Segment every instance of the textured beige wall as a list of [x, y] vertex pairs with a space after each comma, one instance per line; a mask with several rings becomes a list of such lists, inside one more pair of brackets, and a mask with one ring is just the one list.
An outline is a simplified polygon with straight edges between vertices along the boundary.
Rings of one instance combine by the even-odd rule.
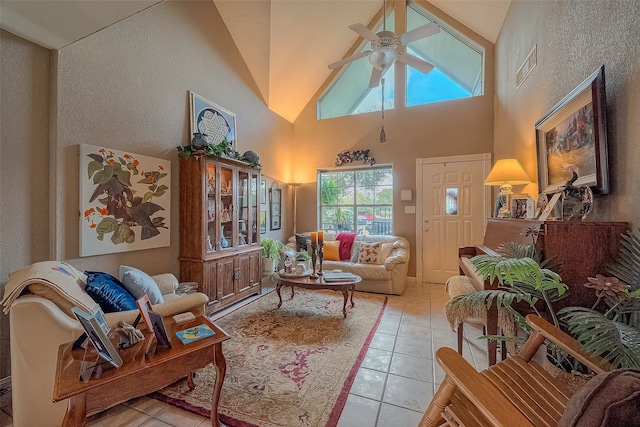
[[[178, 273], [179, 211], [178, 157], [174, 147], [189, 141], [189, 89], [237, 114], [238, 151], [254, 150], [260, 154], [265, 173], [279, 179], [286, 171], [292, 126], [265, 106], [213, 2], [169, 2], [157, 5], [60, 50], [57, 65], [58, 76], [56, 114], [57, 132], [53, 141], [58, 159], [56, 173], [57, 184], [56, 229], [57, 257], [70, 261], [80, 268], [116, 272], [120, 264], [132, 264], [151, 273], [166, 271]], [[84, 258], [78, 258], [78, 145], [82, 142], [172, 160], [172, 190], [171, 247]], [[274, 237], [285, 236], [283, 230]]]
[[[54, 257], [68, 261], [80, 269], [92, 269], [116, 273], [120, 264], [136, 265], [152, 274], [168, 271], [178, 274], [179, 212], [178, 158], [175, 147], [190, 141], [188, 89], [237, 113], [238, 148], [241, 152], [251, 149], [260, 153], [264, 173], [280, 179], [290, 171], [291, 124], [267, 109], [213, 2], [168, 1], [157, 5], [53, 53], [4, 31], [0, 32], [1, 133], [0, 220], [0, 284], [6, 283], [9, 272], [34, 262]], [[78, 258], [79, 143], [87, 143], [172, 160], [171, 247], [91, 257]], [[8, 318], [0, 315], [0, 379], [9, 374]], [[53, 164], [54, 201], [49, 205], [49, 162]], [[268, 233], [270, 237], [284, 239], [284, 229]], [[50, 234], [50, 220], [56, 225]], [[49, 254], [50, 240], [55, 253]]]
[[[394, 176], [394, 233], [407, 238], [411, 246], [411, 257], [408, 276], [416, 276], [416, 214], [404, 214], [405, 206], [415, 205], [416, 173], [416, 158], [423, 158], [469, 154], [491, 153], [493, 144], [493, 128], [494, 56], [493, 45], [450, 18], [446, 18], [449, 23], [485, 48], [485, 80], [484, 95], [476, 97], [411, 107], [405, 107], [397, 101], [395, 109], [385, 112], [385, 128], [387, 144], [379, 144], [381, 113], [371, 113], [316, 121], [316, 97], [308, 104], [294, 124], [295, 156], [293, 170], [295, 181], [308, 183], [300, 188], [298, 194], [297, 231], [308, 231], [317, 228], [317, 208], [316, 169], [324, 167], [332, 167], [337, 153], [346, 150], [370, 149], [377, 162], [393, 164]], [[410, 202], [400, 202], [400, 189], [413, 189], [414, 199]], [[396, 74], [402, 69], [400, 64], [396, 64]], [[401, 90], [395, 89], [396, 96]]]
[[[0, 147], [0, 295], [4, 295], [4, 285], [8, 280], [8, 274], [31, 262], [47, 259], [49, 250], [49, 184], [48, 173], [49, 145], [49, 91], [50, 51], [5, 31], [0, 30]], [[9, 375], [9, 332], [8, 317], [0, 313], [0, 379]]]
[[[629, 221], [634, 229], [640, 226], [639, 203], [640, 183], [637, 166], [640, 156], [640, 1], [563, 0], [559, 1], [513, 1], [496, 45], [496, 74], [495, 137], [494, 151], [495, 159], [514, 157], [520, 159], [531, 178], [537, 181], [535, 122], [594, 71], [604, 64], [606, 85], [608, 137], [612, 189], [610, 195], [596, 198], [592, 219]], [[538, 65], [519, 89], [515, 90], [515, 74], [529, 52], [537, 44]], [[537, 192], [537, 185], [528, 185], [526, 190], [534, 196]]]

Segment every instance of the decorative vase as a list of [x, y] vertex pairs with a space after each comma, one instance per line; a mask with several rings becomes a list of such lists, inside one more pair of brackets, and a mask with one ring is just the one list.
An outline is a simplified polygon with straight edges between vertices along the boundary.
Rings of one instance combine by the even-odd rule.
[[191, 146], [197, 149], [204, 149], [208, 144], [208, 143], [205, 138], [206, 135], [199, 132], [193, 133], [193, 137], [191, 141]]
[[229, 242], [224, 235], [224, 226], [222, 226], [220, 232], [220, 242], [221, 248], [228, 248], [229, 246]]

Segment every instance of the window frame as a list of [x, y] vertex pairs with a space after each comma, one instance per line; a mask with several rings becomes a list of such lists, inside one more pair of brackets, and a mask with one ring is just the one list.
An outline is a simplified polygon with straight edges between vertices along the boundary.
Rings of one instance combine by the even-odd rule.
[[[367, 217], [367, 223], [360, 223], [361, 218], [358, 218], [358, 213], [364, 208], [374, 213], [370, 214], [375, 217], [375, 213], [376, 209], [384, 209], [389, 211], [391, 215], [391, 224], [388, 235], [393, 235], [394, 207], [394, 177], [392, 164], [377, 164], [372, 166], [366, 165], [358, 165], [330, 168], [317, 168], [317, 221], [318, 229], [338, 234], [343, 231], [348, 232], [355, 232], [363, 235], [365, 230], [369, 230], [369, 234], [372, 234], [374, 218], [370, 223]], [[357, 204], [357, 178], [355, 174], [360, 171], [369, 171], [372, 170], [389, 170], [391, 177], [391, 186], [392, 196], [390, 204], [363, 203]], [[353, 204], [344, 205], [338, 204], [322, 204], [322, 175], [327, 173], [332, 174], [344, 173], [347, 172], [353, 172]], [[323, 208], [342, 208], [352, 212], [351, 218], [350, 229], [339, 229], [337, 224], [335, 228], [325, 227], [322, 220], [322, 216]], [[359, 228], [363, 230], [361, 234]]]
[[[403, 87], [400, 91], [396, 92], [394, 97], [385, 100], [385, 110], [392, 110], [405, 109], [455, 100], [463, 100], [485, 95], [486, 75], [487, 70], [486, 57], [487, 53], [486, 48], [481, 42], [476, 41], [474, 37], [455, 27], [456, 26], [446, 14], [437, 12], [426, 0], [408, 0], [399, 4], [393, 3], [387, 4], [387, 18], [391, 14], [395, 15], [394, 32], [399, 35], [406, 32], [407, 11], [410, 9], [427, 19], [438, 24], [442, 30], [480, 55], [480, 75], [468, 96], [448, 98], [432, 101], [408, 104], [408, 65], [403, 68], [405, 72], [396, 72], [393, 81], [387, 80], [387, 86], [395, 88]], [[316, 120], [320, 121], [365, 114], [380, 114], [381, 108], [372, 111], [353, 113], [359, 108], [361, 103], [369, 94], [371, 90], [365, 90], [351, 107], [351, 113], [322, 116], [322, 104], [328, 95], [338, 83], [350, 65], [346, 65], [333, 71], [323, 85], [320, 94], [316, 100]], [[359, 37], [343, 57], [345, 58], [363, 50], [369, 42]], [[367, 27], [374, 31], [382, 25], [382, 7], [369, 22]], [[460, 85], [450, 74], [439, 69], [443, 76], [467, 92], [465, 87]], [[402, 13], [395, 7], [400, 6]], [[396, 65], [394, 65], [394, 73], [396, 70]]]

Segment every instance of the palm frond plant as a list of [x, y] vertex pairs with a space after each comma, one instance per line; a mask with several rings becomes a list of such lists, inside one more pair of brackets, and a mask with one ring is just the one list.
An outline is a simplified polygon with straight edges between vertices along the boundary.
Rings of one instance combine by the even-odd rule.
[[[525, 321], [525, 317], [513, 308], [514, 304], [522, 302], [527, 304], [530, 309], [541, 317], [545, 317], [541, 311], [541, 303], [545, 312], [549, 313], [554, 324], [558, 327], [559, 321], [551, 304], [564, 298], [567, 287], [561, 280], [560, 276], [551, 270], [543, 268], [532, 258], [528, 257], [518, 258], [509, 258], [499, 255], [479, 255], [470, 260], [475, 267], [478, 274], [484, 280], [488, 279], [492, 282], [497, 279], [498, 289], [483, 290], [459, 296], [448, 303], [448, 307], [454, 310], [466, 307], [475, 310], [487, 309], [495, 303], [497, 308], [506, 310], [516, 322], [528, 335], [530, 328]], [[500, 336], [483, 336], [483, 338], [494, 339], [499, 341], [516, 342], [519, 346], [527, 339], [514, 336]]]
[[[621, 247], [618, 258], [606, 268], [615, 278], [598, 275], [594, 278], [589, 278], [586, 287], [595, 289], [598, 299], [592, 308], [576, 307], [563, 308], [559, 313], [563, 321], [567, 323], [568, 329], [582, 344], [584, 349], [593, 355], [601, 357], [615, 368], [640, 368], [640, 238], [629, 231], [622, 236]], [[598, 311], [604, 304], [604, 312]]]

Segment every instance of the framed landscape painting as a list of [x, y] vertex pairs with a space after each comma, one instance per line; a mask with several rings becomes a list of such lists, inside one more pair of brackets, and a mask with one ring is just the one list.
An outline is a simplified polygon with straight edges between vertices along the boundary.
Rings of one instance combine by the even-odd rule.
[[554, 107], [541, 119], [535, 124], [538, 159], [539, 188], [541, 192], [553, 192], [558, 190], [577, 175], [577, 179], [572, 184], [577, 187], [587, 185], [600, 194], [608, 194], [609, 188], [608, 153], [604, 77], [604, 66], [602, 66]]
[[216, 104], [193, 92], [189, 91], [191, 108], [190, 110], [191, 126], [191, 134], [198, 132], [203, 134], [208, 144], [218, 144], [226, 138], [233, 150], [237, 150], [236, 135], [236, 115], [230, 111]]
[[85, 256], [170, 246], [170, 234], [169, 225], [171, 214], [170, 186], [171, 182], [171, 161], [96, 146], [80, 144], [80, 256]]

